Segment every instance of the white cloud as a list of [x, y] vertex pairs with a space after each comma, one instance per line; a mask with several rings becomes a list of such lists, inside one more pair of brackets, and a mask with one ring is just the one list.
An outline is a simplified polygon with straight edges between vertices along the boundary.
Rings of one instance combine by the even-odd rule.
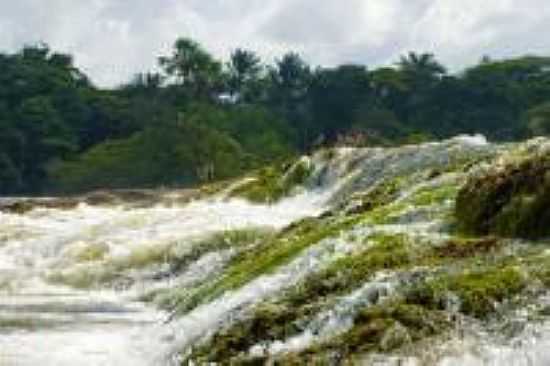
[[544, 47], [539, 46], [545, 43], [546, 52], [550, 51], [550, 39], [546, 39], [540, 29], [541, 24], [550, 24], [550, 8], [545, 0], [528, 0], [519, 5], [518, 1], [508, 0], [463, 0], [459, 2], [448, 0], [436, 0], [431, 5], [428, 11], [417, 22], [411, 34], [410, 40], [407, 44], [408, 48], [428, 50], [435, 53], [446, 62], [455, 67], [475, 62], [486, 54], [496, 57], [504, 57], [515, 56], [533, 52], [545, 52]]
[[373, 66], [395, 60], [399, 54], [408, 50], [429, 51], [436, 53], [443, 62], [456, 68], [477, 61], [484, 53], [497, 57], [550, 51], [550, 38], [546, 36], [546, 28], [550, 21], [550, 7], [545, 0], [525, 0], [521, 3], [511, 0], [352, 0], [115, 0], [20, 0], [16, 2], [5, 1], [0, 6], [0, 50], [15, 50], [24, 44], [46, 41], [55, 49], [75, 54], [78, 65], [88, 73], [97, 84], [110, 86], [127, 81], [133, 73], [154, 69], [158, 55], [169, 53], [172, 42], [179, 36], [190, 36], [204, 43], [207, 48], [220, 57], [226, 57], [231, 50], [239, 46], [255, 49], [269, 61], [286, 50], [293, 49], [301, 51], [311, 63], [332, 65], [347, 62], [358, 62]]

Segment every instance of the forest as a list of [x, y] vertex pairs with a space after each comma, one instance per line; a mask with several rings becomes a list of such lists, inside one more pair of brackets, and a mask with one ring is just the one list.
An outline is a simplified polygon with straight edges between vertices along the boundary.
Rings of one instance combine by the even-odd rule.
[[493, 141], [512, 141], [550, 133], [550, 58], [534, 56], [495, 61], [486, 56], [477, 64], [452, 74], [433, 54], [410, 52], [386, 67], [370, 68], [361, 64], [345, 64], [335, 67], [310, 66], [300, 54], [290, 52], [270, 63], [263, 60], [252, 50], [234, 49], [229, 60], [219, 60], [199, 43], [185, 37], [175, 42], [171, 53], [158, 58], [159, 71], [139, 74], [126, 84], [110, 89], [97, 87], [75, 64], [71, 55], [56, 52], [44, 44], [27, 46], [14, 53], [0, 53], [0, 195], [70, 194], [99, 189], [166, 187], [184, 187], [235, 177], [269, 163], [282, 161], [323, 146], [350, 144], [357, 146], [389, 146], [444, 138], [463, 133], [481, 133]]

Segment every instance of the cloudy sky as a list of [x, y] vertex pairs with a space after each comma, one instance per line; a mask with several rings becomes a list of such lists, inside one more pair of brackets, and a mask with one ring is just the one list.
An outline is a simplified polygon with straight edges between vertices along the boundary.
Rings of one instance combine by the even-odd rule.
[[151, 70], [155, 66], [157, 56], [168, 53], [173, 42], [179, 36], [191, 37], [201, 41], [212, 53], [225, 58], [231, 50], [238, 46], [253, 49], [269, 60], [289, 49], [300, 51], [311, 64], [331, 65], [347, 62], [363, 63], [372, 66], [391, 63], [402, 53], [412, 50], [433, 52], [446, 64], [457, 70], [480, 59], [485, 53], [496, 58], [533, 53], [550, 54], [550, 2], [544, 0], [227, 0], [0, 0], [0, 51], [12, 51], [24, 45], [44, 41], [53, 48], [75, 55], [77, 64], [88, 73], [99, 86], [114, 86], [129, 79], [135, 72]]

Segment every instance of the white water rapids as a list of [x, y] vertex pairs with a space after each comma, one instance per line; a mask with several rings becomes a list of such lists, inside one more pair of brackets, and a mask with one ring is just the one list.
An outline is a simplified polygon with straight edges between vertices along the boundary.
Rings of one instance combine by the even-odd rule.
[[[253, 205], [241, 200], [203, 200], [181, 205], [131, 209], [122, 205], [94, 207], [83, 204], [67, 210], [38, 208], [24, 214], [0, 213], [0, 366], [159, 366], [170, 365], [176, 352], [194, 344], [200, 337], [221, 327], [234, 312], [274, 295], [350, 249], [345, 237], [328, 238], [312, 246], [270, 275], [260, 276], [238, 289], [200, 306], [181, 318], [167, 322], [170, 315], [137, 301], [138, 296], [149, 290], [172, 286], [162, 278], [152, 278], [126, 287], [80, 290], [52, 281], [52, 274], [74, 272], [89, 265], [75, 258], [83, 248], [102, 248], [106, 261], [123, 260], [136, 252], [174, 243], [185, 243], [210, 234], [230, 230], [259, 227], [280, 229], [304, 217], [319, 215], [337, 200], [373, 185], [381, 179], [407, 174], [432, 167], [443, 167], [470, 154], [491, 154], [496, 148], [478, 136], [458, 138], [447, 142], [404, 147], [399, 149], [342, 149], [329, 166], [319, 164], [312, 180], [318, 189], [308, 190], [274, 205]], [[430, 362], [419, 359], [393, 361], [387, 358], [376, 361], [377, 365], [413, 365], [436, 364], [444, 366], [477, 365], [541, 366], [550, 365], [550, 327], [539, 325], [520, 334], [521, 341], [506, 345], [464, 336], [439, 347], [446, 355]], [[358, 307], [368, 305], [373, 292], [393, 292], [392, 281], [380, 281], [366, 284], [314, 319], [310, 328], [321, 334], [344, 328]], [[178, 285], [189, 284], [217, 274], [231, 255], [230, 251], [218, 251], [202, 256], [175, 280]], [[315, 340], [313, 333], [306, 332], [296, 338], [269, 345], [277, 350], [303, 347]], [[428, 232], [436, 223], [411, 221], [385, 229], [397, 232]], [[357, 229], [357, 234], [364, 234], [369, 228]]]
[[213, 232], [250, 227], [266, 227], [280, 228], [300, 218], [318, 214], [324, 199], [322, 195], [304, 194], [274, 206], [253, 205], [237, 200], [227, 202], [213, 201], [196, 202], [180, 208], [157, 208], [126, 210], [122, 207], [98, 208], [82, 205], [73, 210], [36, 209], [25, 215], [0, 213], [0, 324], [14, 325], [0, 328], [0, 366], [129, 365], [150, 365], [164, 356], [158, 353], [169, 348], [170, 339], [162, 339], [165, 314], [131, 301], [132, 293], [105, 291], [80, 291], [65, 287], [48, 284], [46, 278], [51, 271], [66, 269], [80, 264], [71, 262], [70, 248], [91, 242], [108, 244], [110, 256], [125, 257], [134, 249], [191, 238]]

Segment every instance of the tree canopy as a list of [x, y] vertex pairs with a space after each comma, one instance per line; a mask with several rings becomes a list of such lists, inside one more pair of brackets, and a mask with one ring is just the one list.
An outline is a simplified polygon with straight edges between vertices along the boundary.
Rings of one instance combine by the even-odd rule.
[[74, 63], [71, 55], [54, 52], [45, 44], [24, 47], [15, 53], [0, 53], [0, 194], [27, 194], [76, 192], [99, 188], [151, 187], [158, 185], [191, 185], [206, 181], [230, 178], [248, 170], [307, 151], [317, 146], [337, 144], [343, 141], [366, 145], [388, 145], [431, 138], [443, 138], [462, 133], [483, 133], [491, 139], [508, 141], [536, 135], [550, 134], [550, 58], [529, 56], [506, 60], [485, 59], [459, 73], [451, 74], [434, 54], [410, 52], [389, 66], [373, 69], [361, 64], [347, 64], [330, 67], [313, 67], [298, 53], [290, 52], [271, 63], [265, 62], [253, 50], [235, 49], [227, 60], [218, 59], [199, 43], [189, 38], [179, 38], [170, 54], [159, 57], [160, 72], [142, 72], [124, 85], [111, 89], [97, 88]]

